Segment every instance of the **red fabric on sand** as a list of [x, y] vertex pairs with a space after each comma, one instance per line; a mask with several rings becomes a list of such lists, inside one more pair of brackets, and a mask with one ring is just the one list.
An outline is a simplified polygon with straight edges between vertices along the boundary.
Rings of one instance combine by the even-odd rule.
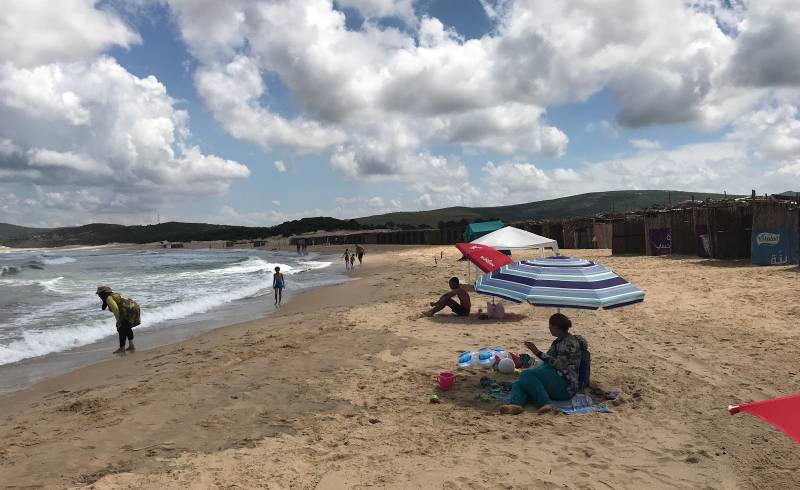
[[798, 443], [800, 443], [800, 392], [798, 394], [767, 400], [748, 403], [737, 406], [729, 407], [729, 411], [732, 415], [742, 411], [758, 417], [782, 431]]

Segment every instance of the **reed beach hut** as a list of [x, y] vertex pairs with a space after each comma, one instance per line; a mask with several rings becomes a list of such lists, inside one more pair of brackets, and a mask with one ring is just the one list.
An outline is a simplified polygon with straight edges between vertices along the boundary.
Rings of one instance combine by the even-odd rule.
[[613, 254], [631, 254], [644, 255], [646, 252], [645, 239], [645, 227], [643, 217], [636, 215], [629, 215], [622, 220], [613, 222], [612, 251]]
[[679, 209], [674, 209], [670, 211], [671, 244], [672, 254], [695, 255], [697, 252], [697, 241], [694, 224], [694, 216], [691, 208], [681, 208]]
[[613, 246], [613, 222], [595, 221], [593, 225], [595, 247], [601, 249], [611, 249]]
[[571, 248], [588, 249], [595, 248], [594, 237], [593, 220], [585, 218], [564, 220], [562, 223], [563, 229], [563, 243], [565, 248]]
[[650, 211], [645, 213], [643, 219], [644, 225], [645, 247], [645, 254], [653, 256], [668, 255], [672, 253], [671, 211]]

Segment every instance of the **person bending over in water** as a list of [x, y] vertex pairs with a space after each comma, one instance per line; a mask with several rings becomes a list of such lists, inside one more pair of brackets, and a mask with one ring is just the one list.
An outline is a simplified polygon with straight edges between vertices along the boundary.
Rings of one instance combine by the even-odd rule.
[[[449, 286], [452, 290], [442, 295], [438, 301], [430, 303], [431, 309], [424, 312], [423, 316], [432, 316], [437, 312], [441, 310], [445, 307], [449, 307], [453, 312], [459, 316], [468, 316], [471, 308], [471, 303], [469, 295], [465, 289], [461, 286], [457, 277], [452, 277], [449, 281]], [[459, 303], [452, 298], [457, 295]]]
[[119, 338], [119, 347], [113, 354], [120, 354], [126, 352], [125, 345], [127, 339], [128, 345], [127, 351], [135, 351], [135, 347], [133, 343], [134, 334], [132, 329], [140, 324], [140, 307], [135, 301], [120, 293], [114, 293], [110, 287], [106, 286], [98, 286], [96, 293], [100, 298], [102, 302], [101, 310], [108, 308], [114, 315]]
[[273, 279], [273, 288], [275, 296], [275, 306], [280, 306], [282, 299], [282, 291], [285, 286], [284, 276], [280, 271], [280, 267], [276, 266], [274, 270]]
[[526, 402], [530, 401], [539, 407], [539, 413], [552, 412], [552, 400], [570, 400], [580, 388], [580, 365], [584, 354], [588, 349], [587, 343], [583, 337], [574, 335], [569, 332], [572, 324], [568, 317], [560, 313], [556, 313], [549, 318], [549, 332], [556, 338], [547, 352], [541, 352], [533, 342], [525, 342], [525, 346], [543, 361], [542, 365], [522, 371], [518, 380], [512, 384], [511, 403], [500, 406], [500, 414], [515, 415], [521, 413]]

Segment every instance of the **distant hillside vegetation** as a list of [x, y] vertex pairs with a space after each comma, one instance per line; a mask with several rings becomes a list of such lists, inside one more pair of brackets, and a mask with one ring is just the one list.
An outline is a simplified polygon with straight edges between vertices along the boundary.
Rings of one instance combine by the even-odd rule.
[[48, 231], [45, 229], [32, 228], [3, 223], [0, 223], [0, 241], [6, 238], [10, 238], [28, 235], [42, 231]]
[[590, 217], [601, 213], [620, 212], [636, 209], [667, 205], [669, 201], [675, 203], [693, 198], [700, 200], [707, 198], [722, 198], [723, 194], [699, 193], [676, 191], [648, 190], [639, 191], [617, 191], [590, 193], [549, 200], [507, 206], [491, 207], [453, 207], [427, 211], [407, 212], [400, 212], [357, 218], [358, 223], [369, 225], [381, 225], [387, 223], [418, 226], [422, 225], [437, 226], [439, 222], [468, 221], [498, 219], [508, 222], [536, 219], [559, 219], [575, 217]]
[[15, 247], [49, 247], [75, 245], [100, 245], [108, 243], [146, 243], [164, 241], [179, 242], [221, 240], [242, 240], [294, 235], [317, 231], [352, 230], [370, 229], [378, 227], [398, 228], [409, 227], [437, 227], [441, 223], [500, 219], [506, 222], [540, 219], [558, 219], [576, 217], [590, 217], [601, 213], [618, 212], [642, 208], [657, 207], [690, 199], [721, 198], [720, 194], [697, 193], [673, 191], [646, 190], [642, 191], [620, 191], [592, 193], [524, 204], [496, 207], [455, 207], [426, 211], [393, 213], [350, 220], [343, 220], [327, 217], [304, 218], [269, 227], [252, 227], [194, 223], [170, 222], [161, 224], [128, 226], [98, 223], [74, 227], [40, 229], [0, 223], [0, 245]]
[[128, 226], [98, 223], [81, 226], [50, 229], [34, 229], [5, 224], [0, 224], [0, 245], [15, 247], [49, 247], [73, 245], [100, 245], [108, 243], [146, 243], [163, 241], [222, 240], [239, 240], [265, 238], [282, 235], [287, 236], [321, 230], [329, 231], [338, 230], [357, 230], [367, 227], [352, 220], [343, 220], [326, 217], [314, 217], [286, 222], [272, 227], [254, 227], [219, 225], [200, 223], [169, 222], [161, 224]]

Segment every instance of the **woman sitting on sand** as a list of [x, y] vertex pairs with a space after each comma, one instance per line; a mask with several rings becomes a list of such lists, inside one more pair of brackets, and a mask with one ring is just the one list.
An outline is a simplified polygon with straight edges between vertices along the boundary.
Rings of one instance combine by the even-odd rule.
[[556, 313], [549, 318], [550, 333], [556, 338], [547, 352], [541, 352], [533, 342], [525, 342], [525, 346], [544, 362], [540, 366], [522, 371], [518, 380], [512, 384], [511, 403], [500, 407], [500, 414], [515, 415], [521, 413], [526, 402], [531, 400], [539, 409], [539, 413], [552, 411], [552, 400], [569, 400], [576, 394], [580, 386], [579, 377], [580, 367], [583, 354], [588, 348], [586, 341], [581, 337], [569, 333], [572, 324], [568, 317], [560, 313]]

